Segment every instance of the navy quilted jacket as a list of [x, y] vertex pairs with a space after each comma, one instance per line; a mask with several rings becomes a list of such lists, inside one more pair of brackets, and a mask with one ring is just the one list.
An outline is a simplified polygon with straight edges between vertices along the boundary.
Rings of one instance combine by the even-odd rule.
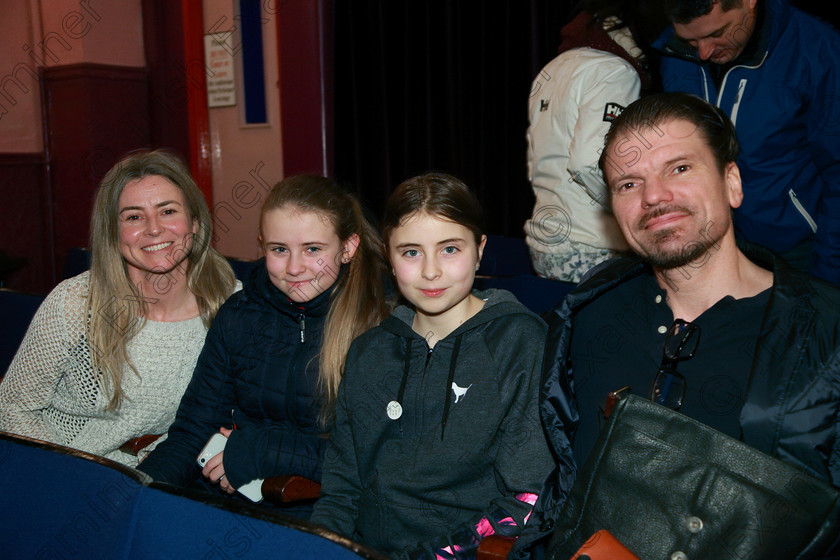
[[318, 371], [318, 355], [331, 290], [304, 304], [293, 303], [271, 283], [262, 259], [254, 267], [242, 291], [233, 294], [220, 309], [208, 334], [191, 381], [183, 397], [167, 438], [138, 467], [157, 480], [181, 486], [187, 486], [201, 475], [195, 459], [207, 440], [222, 427], [236, 427], [225, 448], [224, 465], [227, 478], [235, 488], [257, 478], [294, 474], [320, 481], [322, 453], [326, 442], [317, 421], [320, 405], [316, 390]]

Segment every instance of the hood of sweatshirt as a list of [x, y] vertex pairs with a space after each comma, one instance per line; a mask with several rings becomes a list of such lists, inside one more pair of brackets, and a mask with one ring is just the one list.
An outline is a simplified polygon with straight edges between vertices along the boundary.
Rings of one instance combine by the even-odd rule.
[[636, 44], [628, 28], [623, 26], [618, 18], [610, 18], [605, 23], [609, 27], [616, 28], [608, 32], [591, 18], [590, 14], [584, 11], [578, 14], [572, 21], [562, 28], [559, 54], [575, 48], [591, 48], [610, 53], [620, 57], [632, 65], [639, 75], [642, 82], [642, 90], [648, 90], [653, 86], [651, 74], [644, 62], [644, 57], [642, 51]]

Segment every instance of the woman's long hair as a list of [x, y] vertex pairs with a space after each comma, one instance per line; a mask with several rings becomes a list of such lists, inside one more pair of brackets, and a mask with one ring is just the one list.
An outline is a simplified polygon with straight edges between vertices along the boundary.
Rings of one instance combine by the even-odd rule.
[[[378, 324], [387, 314], [383, 285], [383, 275], [386, 269], [381, 239], [377, 231], [367, 220], [358, 200], [332, 179], [311, 175], [297, 175], [285, 179], [273, 187], [262, 207], [260, 231], [265, 214], [270, 210], [290, 207], [306, 212], [313, 212], [328, 219], [343, 245], [354, 234], [358, 235], [359, 242], [354, 255], [336, 282], [325, 324], [322, 346], [319, 355], [319, 387], [322, 399], [320, 420], [325, 427], [332, 420], [338, 388], [343, 373], [347, 353], [352, 342], [358, 335]], [[340, 263], [335, 263], [337, 274]]]
[[[166, 150], [132, 152], [110, 169], [102, 181], [95, 200], [91, 219], [90, 238], [91, 258], [87, 337], [93, 367], [100, 369], [106, 391], [111, 395], [107, 410], [117, 410], [123, 398], [122, 383], [123, 366], [127, 364], [137, 374], [127, 355], [127, 343], [145, 324], [145, 304], [143, 298], [150, 298], [155, 294], [143, 294], [130, 280], [120, 247], [119, 214], [119, 199], [127, 183], [150, 176], [162, 176], [182, 191], [189, 215], [196, 227], [190, 246], [185, 242], [184, 251], [188, 251], [186, 262], [186, 276], [189, 288], [196, 299], [203, 322], [208, 328], [220, 306], [233, 291], [235, 276], [228, 261], [211, 247], [212, 225], [209, 209], [204, 198], [181, 159]], [[154, 281], [165, 283], [173, 281], [171, 276], [163, 274]]]

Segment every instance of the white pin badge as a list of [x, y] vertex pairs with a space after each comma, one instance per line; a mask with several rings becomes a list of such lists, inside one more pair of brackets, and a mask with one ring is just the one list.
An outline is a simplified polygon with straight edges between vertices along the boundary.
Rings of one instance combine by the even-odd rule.
[[402, 415], [403, 410], [401, 404], [395, 400], [391, 400], [387, 405], [386, 410], [387, 415], [391, 420], [395, 420], [399, 419]]

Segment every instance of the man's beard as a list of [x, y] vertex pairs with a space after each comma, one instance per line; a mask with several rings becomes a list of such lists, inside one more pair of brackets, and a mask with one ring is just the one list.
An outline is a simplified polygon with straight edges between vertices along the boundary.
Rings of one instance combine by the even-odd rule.
[[[647, 259], [653, 267], [664, 270], [668, 270], [683, 267], [694, 261], [699, 259], [706, 253], [713, 242], [706, 242], [706, 240], [697, 239], [689, 242], [680, 248], [675, 250], [669, 250], [661, 249], [658, 243], [652, 251], [646, 251]], [[664, 234], [663, 237], [670, 237], [673, 231], [664, 231], [659, 233]]]
[[[683, 267], [696, 260], [701, 258], [717, 240], [700, 237], [687, 242], [678, 249], [667, 249], [662, 246], [670, 239], [678, 235], [679, 227], [657, 231], [653, 236], [651, 248], [645, 248], [645, 255], [652, 266], [659, 269], [668, 270]], [[684, 212], [688, 216], [693, 216], [694, 212], [687, 208], [670, 206], [659, 208], [644, 216], [639, 222], [639, 226], [643, 228], [649, 220], [674, 211]]]

